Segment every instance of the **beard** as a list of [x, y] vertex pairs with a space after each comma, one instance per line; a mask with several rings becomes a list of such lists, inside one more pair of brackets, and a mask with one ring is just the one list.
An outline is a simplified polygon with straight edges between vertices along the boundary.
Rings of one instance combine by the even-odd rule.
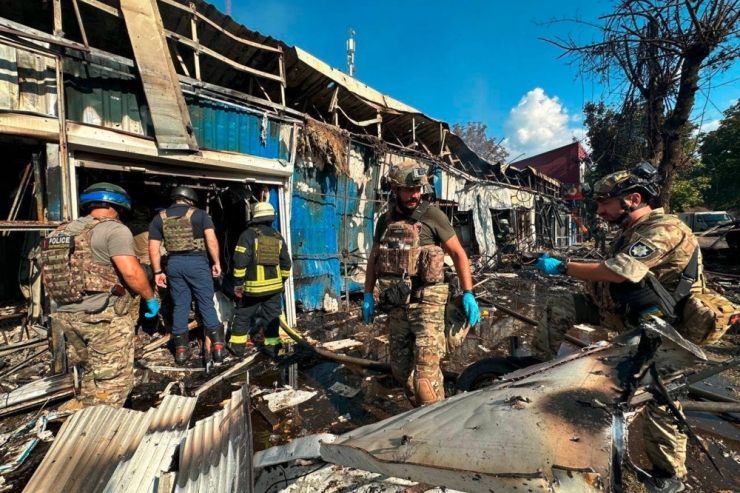
[[397, 199], [397, 206], [401, 212], [405, 215], [409, 215], [413, 213], [419, 205], [419, 201], [411, 200], [403, 202]]

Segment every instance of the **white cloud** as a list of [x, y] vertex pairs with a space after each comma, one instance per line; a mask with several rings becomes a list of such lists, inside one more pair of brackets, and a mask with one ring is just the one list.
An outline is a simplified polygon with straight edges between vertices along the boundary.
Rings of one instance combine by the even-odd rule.
[[573, 136], [582, 140], [586, 132], [578, 123], [581, 119], [580, 114], [570, 116], [557, 97], [550, 97], [546, 95], [543, 89], [538, 87], [528, 92], [510, 112], [504, 127], [507, 136], [504, 145], [510, 154], [511, 158], [515, 158], [522, 153], [526, 153], [521, 157], [528, 157], [569, 144], [573, 141]]
[[718, 128], [721, 121], [720, 119], [715, 119], [717, 120], [709, 120], [702, 123], [700, 127], [700, 131], [703, 133], [707, 133], [717, 129]]

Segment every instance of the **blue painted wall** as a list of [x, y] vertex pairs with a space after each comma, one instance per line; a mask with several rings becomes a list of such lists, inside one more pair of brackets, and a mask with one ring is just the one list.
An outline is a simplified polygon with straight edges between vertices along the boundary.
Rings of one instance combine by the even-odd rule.
[[[378, 168], [372, 151], [362, 146], [354, 145], [353, 151], [362, 155], [364, 173], [370, 177], [365, 187], [343, 175], [337, 175], [331, 166], [324, 169], [296, 167], [294, 173], [294, 189], [292, 195], [291, 225], [292, 239], [293, 273], [295, 284], [295, 296], [305, 310], [321, 309], [326, 295], [338, 300], [344, 288], [344, 258], [340, 254], [345, 247], [350, 254], [368, 252], [372, 244], [373, 222], [375, 203], [359, 198], [376, 198], [374, 185], [377, 181]], [[353, 275], [361, 265], [364, 271], [365, 257], [364, 253], [362, 257], [350, 255], [347, 260], [348, 278]], [[364, 288], [360, 283], [350, 280], [348, 287], [350, 292], [359, 292]], [[320, 194], [301, 191], [306, 187]], [[349, 197], [345, 216], [345, 195]], [[353, 160], [355, 166], [361, 165]]]

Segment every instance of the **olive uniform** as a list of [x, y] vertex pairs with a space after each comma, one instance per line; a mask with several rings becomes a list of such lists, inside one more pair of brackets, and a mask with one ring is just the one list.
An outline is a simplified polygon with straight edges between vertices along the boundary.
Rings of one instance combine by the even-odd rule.
[[443, 263], [444, 253], [440, 246], [454, 236], [455, 232], [444, 213], [438, 208], [422, 201], [415, 212], [420, 213], [418, 219], [397, 213], [393, 206], [388, 213], [379, 218], [374, 237], [374, 243], [381, 246], [376, 259], [375, 269], [382, 298], [382, 292], [397, 283], [404, 275], [411, 291], [409, 299], [401, 306], [389, 308], [389, 349], [394, 377], [405, 386], [407, 393], [415, 396], [417, 405], [433, 403], [444, 398], [443, 378], [439, 362], [446, 352], [445, 333], [445, 309], [450, 287], [443, 282]]
[[[665, 214], [663, 209], [655, 209], [622, 231], [615, 240], [605, 262], [609, 269], [626, 278], [628, 282], [640, 282], [650, 271], [668, 291], [672, 292], [678, 284], [680, 277], [698, 246], [698, 241], [687, 226], [675, 216]], [[586, 295], [565, 295], [548, 299], [545, 312], [536, 329], [532, 345], [532, 355], [546, 361], [555, 357], [567, 331], [575, 324], [584, 323], [599, 325], [618, 332], [625, 329], [625, 325], [610, 294], [610, 282], [592, 282]], [[680, 430], [676, 420], [665, 407], [650, 403], [644, 415], [645, 420], [644, 431], [646, 452], [653, 465], [663, 471], [681, 477], [685, 475], [686, 436]], [[699, 278], [692, 287], [692, 292], [701, 292], [703, 288], [701, 253], [698, 251], [699, 269]], [[675, 326], [681, 334], [691, 333], [694, 329], [684, 323]]]
[[140, 298], [127, 291], [111, 260], [115, 256], [135, 256], [132, 236], [129, 230], [116, 219], [87, 216], [58, 227], [42, 244], [42, 276], [47, 293], [58, 305], [56, 312], [51, 314], [52, 323], [59, 324], [67, 338], [69, 362], [77, 366], [81, 373], [79, 400], [85, 405], [107, 404], [117, 408], [123, 405], [134, 384], [134, 323], [129, 313]]

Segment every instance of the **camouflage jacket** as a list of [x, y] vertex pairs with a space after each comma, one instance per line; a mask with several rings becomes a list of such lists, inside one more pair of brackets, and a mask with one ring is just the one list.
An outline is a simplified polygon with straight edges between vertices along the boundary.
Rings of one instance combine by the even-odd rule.
[[[605, 263], [610, 270], [624, 277], [631, 282], [639, 282], [648, 272], [652, 272], [663, 286], [670, 292], [674, 290], [695, 249], [699, 247], [697, 239], [688, 227], [675, 215], [666, 214], [661, 207], [642, 217], [621, 232], [613, 242]], [[609, 282], [593, 282], [591, 286], [591, 292], [602, 307], [612, 307], [613, 304], [609, 296]], [[699, 292], [704, 285], [702, 257], [699, 252], [699, 278], [692, 288], [693, 292]]]

